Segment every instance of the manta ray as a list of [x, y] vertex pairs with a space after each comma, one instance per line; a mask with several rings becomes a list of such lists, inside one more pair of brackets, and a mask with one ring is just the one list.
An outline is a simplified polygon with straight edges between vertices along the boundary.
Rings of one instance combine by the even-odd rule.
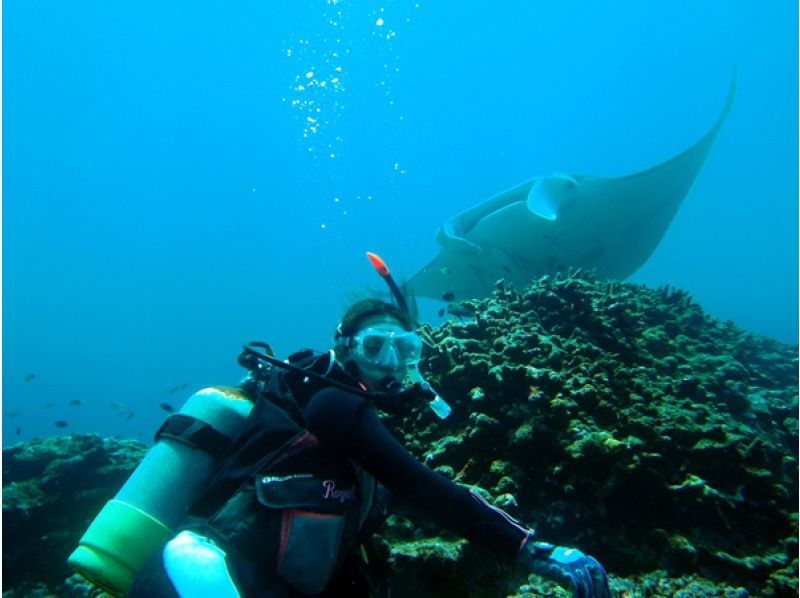
[[698, 174], [731, 107], [735, 93], [735, 75], [725, 105], [715, 125], [696, 143], [681, 153], [650, 169], [619, 178], [604, 178], [586, 175], [556, 173], [531, 179], [450, 218], [437, 230], [436, 239], [441, 247], [439, 254], [408, 281], [407, 285], [415, 295], [451, 301], [489, 296], [500, 278], [521, 288], [537, 277], [571, 268], [594, 270], [599, 277], [623, 280], [631, 275], [645, 263], [660, 242]]

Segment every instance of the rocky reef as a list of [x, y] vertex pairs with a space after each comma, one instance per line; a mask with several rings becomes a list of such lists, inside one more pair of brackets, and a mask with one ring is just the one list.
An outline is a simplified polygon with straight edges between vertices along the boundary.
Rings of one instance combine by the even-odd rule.
[[[686, 293], [669, 287], [656, 290], [574, 275], [543, 278], [521, 293], [500, 283], [492, 298], [462, 304], [453, 312], [474, 315], [421, 330], [427, 346], [421, 368], [454, 409], [450, 418], [441, 421], [424, 405], [402, 418], [385, 420], [418, 458], [447, 477], [473, 487], [493, 503], [533, 527], [546, 541], [575, 546], [596, 556], [610, 570], [615, 596], [796, 596], [798, 579], [798, 350], [710, 318]], [[114, 495], [146, 451], [143, 444], [84, 435], [38, 440], [3, 450], [3, 596], [86, 596], [88, 588], [68, 570], [65, 560], [96, 513]], [[377, 549], [396, 596], [567, 596], [563, 591], [465, 541], [408, 518], [401, 506], [378, 536]]]
[[96, 435], [72, 435], [37, 440], [3, 449], [2, 534], [3, 543], [2, 584], [4, 598], [42, 596], [86, 596], [89, 587], [76, 577], [65, 562], [86, 529], [105, 503], [114, 496], [144, 455], [146, 450], [142, 443], [103, 438]]
[[[575, 275], [543, 278], [521, 293], [499, 282], [493, 298], [462, 304], [474, 317], [422, 329], [428, 346], [423, 364], [427, 378], [453, 406], [453, 415], [443, 422], [423, 406], [397, 424], [395, 431], [417, 457], [454, 481], [477, 487], [490, 501], [537, 529], [540, 537], [555, 543], [577, 546], [599, 558], [616, 576], [701, 577], [718, 584], [761, 595], [797, 595], [798, 416], [798, 350], [708, 317], [687, 293], [671, 288], [651, 289]], [[385, 535], [389, 542], [410, 541], [405, 529], [396, 522]], [[503, 595], [506, 587], [487, 588], [487, 595]]]

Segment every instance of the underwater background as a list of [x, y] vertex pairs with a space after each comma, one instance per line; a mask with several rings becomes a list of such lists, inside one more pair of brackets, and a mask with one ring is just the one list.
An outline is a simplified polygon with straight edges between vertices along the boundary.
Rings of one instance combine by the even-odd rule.
[[[409, 277], [436, 255], [435, 230], [445, 219], [524, 180], [556, 171], [614, 177], [649, 168], [690, 146], [717, 120], [735, 69], [739, 86], [733, 107], [697, 180], [656, 252], [630, 282], [685, 289], [709, 314], [786, 343], [797, 343], [797, 126], [797, 3], [786, 1], [483, 3], [302, 1], [250, 2], [227, 6], [211, 3], [11, 2], [3, 3], [3, 446], [42, 435], [92, 432], [148, 441], [166, 414], [159, 403], [179, 406], [193, 391], [212, 384], [233, 384], [243, 375], [235, 360], [243, 341], [270, 341], [282, 357], [303, 346], [325, 349], [346, 303], [380, 284], [363, 253], [380, 252], [400, 279]], [[420, 300], [424, 319], [437, 324], [440, 303]]]

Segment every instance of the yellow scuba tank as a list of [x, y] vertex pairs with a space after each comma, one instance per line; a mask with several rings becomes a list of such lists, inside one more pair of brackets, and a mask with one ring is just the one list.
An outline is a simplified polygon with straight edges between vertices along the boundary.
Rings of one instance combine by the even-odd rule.
[[192, 394], [180, 411], [168, 418], [156, 434], [156, 442], [116, 496], [105, 505], [82, 537], [77, 548], [68, 559], [68, 564], [77, 572], [99, 587], [115, 596], [125, 596], [138, 571], [157, 546], [169, 539], [206, 486], [223, 451], [242, 428], [254, 404], [242, 389], [230, 387], [211, 387]]

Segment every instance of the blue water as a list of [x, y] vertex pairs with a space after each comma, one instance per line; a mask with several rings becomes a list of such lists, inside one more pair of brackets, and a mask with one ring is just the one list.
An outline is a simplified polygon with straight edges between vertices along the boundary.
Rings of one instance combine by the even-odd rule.
[[[259, 338], [271, 342], [282, 356], [304, 345], [324, 349], [347, 301], [379, 283], [363, 251], [379, 251], [401, 277], [409, 277], [437, 253], [433, 235], [442, 220], [519, 182], [555, 171], [617, 177], [655, 165], [691, 145], [713, 124], [722, 108], [734, 68], [738, 65], [737, 99], [699, 177], [655, 254], [631, 280], [653, 286], [669, 284], [688, 290], [709, 313], [785, 342], [798, 342], [797, 4], [787, 1], [549, 2], [522, 0], [493, 4], [436, 2], [288, 0], [236, 4], [139, 2], [10, 0], [3, 3], [3, 445], [38, 435], [89, 431], [148, 439], [164, 415], [159, 402], [181, 403], [190, 392], [208, 384], [237, 382], [242, 372], [234, 361], [242, 342]], [[438, 305], [426, 302], [423, 313], [434, 317]]]

